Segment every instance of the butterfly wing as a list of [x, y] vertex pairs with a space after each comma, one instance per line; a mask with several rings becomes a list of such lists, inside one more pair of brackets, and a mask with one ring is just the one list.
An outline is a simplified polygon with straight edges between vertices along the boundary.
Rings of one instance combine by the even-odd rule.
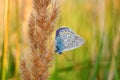
[[84, 44], [84, 39], [83, 38], [79, 36], [69, 28], [65, 27], [61, 28], [59, 28], [56, 32], [56, 41], [55, 39], [56, 43], [56, 49], [58, 53], [61, 52], [69, 50], [74, 49], [78, 47], [79, 47]]

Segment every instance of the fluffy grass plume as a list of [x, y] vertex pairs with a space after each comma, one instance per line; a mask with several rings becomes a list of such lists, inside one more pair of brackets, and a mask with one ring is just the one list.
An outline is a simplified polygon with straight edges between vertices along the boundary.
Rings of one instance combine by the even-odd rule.
[[[50, 40], [51, 35], [54, 30], [56, 19], [58, 14], [59, 8], [57, 5], [58, 5], [55, 1], [55, 3], [52, 4], [52, 1], [53, 0], [33, 0], [33, 9], [31, 15], [29, 19], [28, 26], [28, 33], [29, 45], [30, 49], [29, 54], [31, 54], [31, 59], [28, 60], [32, 63], [30, 63], [30, 67], [27, 66], [27, 60], [26, 62], [25, 58], [22, 58], [20, 67], [21, 71], [21, 78], [24, 80], [47, 80], [49, 76], [48, 70], [51, 65], [52, 59], [53, 61], [54, 49], [53, 40]], [[53, 5], [52, 6], [52, 8], [51, 13], [49, 8], [51, 4]], [[49, 42], [49, 46], [48, 44]]]

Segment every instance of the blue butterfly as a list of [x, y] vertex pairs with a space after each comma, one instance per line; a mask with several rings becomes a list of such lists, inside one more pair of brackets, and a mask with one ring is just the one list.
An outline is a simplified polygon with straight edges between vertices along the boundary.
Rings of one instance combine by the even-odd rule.
[[64, 27], [59, 28], [56, 32], [55, 43], [55, 50], [58, 54], [62, 54], [63, 51], [66, 51], [71, 50], [77, 48], [81, 46], [85, 43], [84, 39], [78, 35], [73, 31], [69, 28], [64, 26]]

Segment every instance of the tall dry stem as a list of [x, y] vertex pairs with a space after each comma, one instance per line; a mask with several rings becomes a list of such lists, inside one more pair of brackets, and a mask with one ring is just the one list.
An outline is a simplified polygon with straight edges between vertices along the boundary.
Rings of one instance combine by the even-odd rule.
[[[49, 8], [52, 3], [52, 0], [33, 0], [33, 9], [31, 15], [29, 19], [28, 26], [28, 36], [30, 49], [31, 59], [29, 59], [31, 62], [31, 64], [28, 71], [29, 71], [29, 76], [25, 76], [27, 77], [31, 77], [31, 80], [47, 80], [49, 76], [48, 71], [48, 70], [51, 65], [52, 59], [53, 61], [54, 49], [54, 45], [53, 40], [49, 37], [51, 37], [52, 33], [54, 30], [56, 19], [58, 14], [59, 8], [57, 5], [59, 5], [55, 2], [52, 6], [52, 10], [50, 14], [50, 12], [48, 6]], [[22, 70], [25, 70], [23, 66], [21, 64], [21, 75], [24, 71]], [[27, 64], [27, 61], [24, 61], [24, 64]], [[26, 74], [22, 76], [24, 76], [28, 73], [24, 73]], [[22, 64], [23, 64], [22, 60], [21, 63]], [[28, 78], [25, 80], [29, 80]], [[26, 77], [21, 78], [24, 79], [24, 78]]]
[[3, 61], [2, 64], [3, 62], [2, 66], [3, 70], [2, 71], [2, 78], [0, 79], [5, 80], [6, 80], [7, 71], [8, 61], [7, 63], [8, 53], [8, 37], [9, 25], [10, 13], [9, 15], [10, 11], [10, 7], [9, 9], [10, 5], [10, 0], [5, 0], [5, 9], [4, 22], [5, 31], [4, 34], [4, 42], [3, 55], [2, 53], [3, 57]]
[[118, 44], [120, 44], [120, 35], [119, 37], [120, 33], [120, 26], [118, 26], [118, 30], [117, 33], [114, 38], [113, 43], [113, 51], [111, 63], [109, 72], [108, 76], [108, 80], [113, 80], [115, 75], [116, 61], [115, 57], [117, 56], [117, 53], [119, 46]]

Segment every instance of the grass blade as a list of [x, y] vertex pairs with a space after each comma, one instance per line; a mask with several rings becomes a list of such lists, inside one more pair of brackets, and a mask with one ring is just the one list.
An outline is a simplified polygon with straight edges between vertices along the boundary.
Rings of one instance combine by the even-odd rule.
[[102, 56], [103, 44], [103, 37], [105, 36], [102, 36], [100, 44], [99, 50], [96, 62], [95, 68], [93, 73], [92, 80], [96, 80], [96, 78], [99, 68], [100, 61]]

